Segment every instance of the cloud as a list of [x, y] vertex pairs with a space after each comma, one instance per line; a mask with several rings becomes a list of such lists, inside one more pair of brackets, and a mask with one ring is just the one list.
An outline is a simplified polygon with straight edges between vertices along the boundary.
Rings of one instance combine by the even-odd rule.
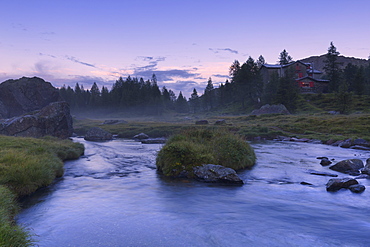
[[223, 52], [227, 52], [235, 54], [239, 54], [240, 53], [236, 50], [235, 50], [228, 48], [215, 48], [215, 49], [213, 48], [209, 48], [209, 50], [217, 54], [218, 53]]
[[92, 64], [80, 61], [74, 57], [72, 56], [66, 56], [67, 59], [73, 62], [78, 63], [82, 65], [84, 65], [90, 67], [96, 68], [96, 66]]
[[223, 78], [229, 79], [230, 77], [228, 75], [214, 74], [213, 73], [212, 77]]
[[28, 28], [22, 24], [20, 23], [13, 23], [11, 24], [12, 28], [23, 31], [28, 31]]
[[144, 66], [139, 66], [133, 65], [135, 68], [135, 72], [146, 71], [151, 70], [155, 70], [155, 69], [158, 65], [159, 62], [165, 61], [166, 57], [159, 56], [159, 57], [142, 56], [138, 56], [136, 60], [144, 61], [145, 62], [149, 62], [149, 64]]
[[45, 54], [40, 52], [39, 55], [42, 56], [46, 56], [54, 58], [58, 58], [56, 56], [49, 54]]

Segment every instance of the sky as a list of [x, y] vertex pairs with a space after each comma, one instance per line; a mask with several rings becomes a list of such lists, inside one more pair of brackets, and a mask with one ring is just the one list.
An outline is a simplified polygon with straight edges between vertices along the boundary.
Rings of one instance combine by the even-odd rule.
[[243, 64], [250, 56], [256, 60], [262, 54], [267, 63], [275, 64], [281, 51], [285, 48], [295, 61], [314, 55], [324, 55], [332, 41], [342, 55], [367, 59], [370, 54], [370, 0], [312, 0], [308, 1], [290, 0], [266, 0], [262, 1], [248, 0], [143, 0], [132, 1], [124, 0], [1, 0], [0, 39], [0, 82], [25, 76], [29, 77], [38, 76], [58, 87], [65, 85], [73, 88], [77, 82], [86, 89], [90, 89], [93, 83], [110, 88], [119, 77], [138, 77], [148, 81], [154, 72], [158, 80], [158, 85], [173, 90], [177, 96], [180, 91], [187, 97], [196, 89], [201, 96], [210, 77], [215, 87], [228, 79], [230, 65], [236, 60]]

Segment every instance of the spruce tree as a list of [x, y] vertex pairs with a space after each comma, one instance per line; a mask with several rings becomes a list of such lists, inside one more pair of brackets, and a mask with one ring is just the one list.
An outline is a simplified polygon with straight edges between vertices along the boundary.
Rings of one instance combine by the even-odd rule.
[[336, 47], [334, 46], [333, 42], [331, 42], [326, 55], [325, 56], [324, 65], [324, 69], [329, 80], [329, 91], [331, 92], [335, 92], [339, 90], [340, 83], [341, 77], [341, 70], [340, 65], [342, 64], [337, 61], [337, 60], [340, 53], [338, 52]]
[[288, 64], [293, 61], [293, 59], [288, 53], [285, 49], [280, 53], [278, 60], [279, 59], [278, 61], [280, 65], [284, 65]]

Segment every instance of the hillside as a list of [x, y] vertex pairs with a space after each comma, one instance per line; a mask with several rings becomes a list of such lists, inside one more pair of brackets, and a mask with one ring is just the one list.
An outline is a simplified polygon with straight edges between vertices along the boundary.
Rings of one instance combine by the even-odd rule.
[[[338, 62], [343, 63], [342, 68], [345, 68], [347, 64], [352, 63], [353, 65], [360, 66], [367, 66], [369, 63], [369, 61], [365, 59], [356, 58], [352, 57], [338, 56]], [[323, 72], [325, 72], [323, 68], [324, 68], [324, 62], [326, 53], [322, 55], [318, 56], [313, 56], [306, 58], [300, 60], [300, 61], [314, 64], [314, 69], [319, 70]]]

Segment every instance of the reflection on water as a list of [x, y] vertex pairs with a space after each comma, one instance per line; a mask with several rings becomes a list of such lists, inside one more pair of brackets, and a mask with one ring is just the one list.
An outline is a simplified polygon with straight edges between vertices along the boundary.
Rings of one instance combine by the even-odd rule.
[[[331, 177], [318, 176], [309, 174], [309, 170], [323, 171], [335, 173], [320, 165], [316, 157], [325, 156], [339, 160], [350, 158], [359, 158], [365, 161], [368, 156], [368, 152], [314, 144], [283, 142], [253, 143], [258, 159], [256, 166], [251, 171], [244, 171], [239, 174], [247, 184], [240, 187], [207, 184], [186, 180], [181, 181], [162, 178], [155, 170], [155, 155], [162, 145], [158, 144], [144, 144], [127, 140], [118, 140], [102, 143], [87, 142], [77, 139], [87, 147], [85, 156], [75, 161], [65, 163], [65, 176], [50, 187], [40, 191], [25, 202], [25, 208], [18, 218], [18, 222], [30, 228], [37, 236], [38, 246], [294, 246], [369, 246], [370, 222], [369, 191], [359, 194], [343, 191], [332, 193], [325, 192], [325, 184]], [[365, 186], [369, 185], [368, 180], [359, 180]], [[302, 181], [313, 185], [301, 185]], [[336, 173], [341, 177], [346, 176]]]

